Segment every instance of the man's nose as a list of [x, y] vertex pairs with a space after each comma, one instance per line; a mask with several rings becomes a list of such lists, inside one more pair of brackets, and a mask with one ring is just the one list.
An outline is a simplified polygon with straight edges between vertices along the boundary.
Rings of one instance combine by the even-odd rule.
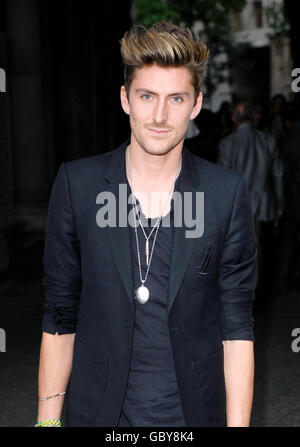
[[167, 103], [163, 100], [158, 100], [154, 108], [153, 113], [153, 121], [157, 123], [163, 123], [167, 122], [168, 118], [168, 110]]

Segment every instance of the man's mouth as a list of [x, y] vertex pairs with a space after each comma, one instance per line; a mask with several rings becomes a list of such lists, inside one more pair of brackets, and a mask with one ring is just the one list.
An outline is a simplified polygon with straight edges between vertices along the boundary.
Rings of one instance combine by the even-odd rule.
[[170, 133], [170, 129], [159, 129], [149, 128], [147, 129], [154, 133], [160, 135], [164, 135], [168, 133], [169, 131]]

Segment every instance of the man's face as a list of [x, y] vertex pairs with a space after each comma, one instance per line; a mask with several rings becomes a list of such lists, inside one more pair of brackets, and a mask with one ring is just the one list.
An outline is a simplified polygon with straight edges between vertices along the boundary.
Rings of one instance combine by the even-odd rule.
[[138, 145], [149, 154], [158, 155], [163, 155], [182, 144], [190, 119], [194, 119], [200, 111], [202, 103], [202, 95], [200, 92], [195, 105], [195, 94], [189, 71], [183, 67], [177, 68], [161, 67], [155, 65], [136, 70], [130, 87], [129, 102], [123, 85], [121, 89], [121, 100], [123, 109], [130, 117], [130, 122], [132, 133], [132, 142]]

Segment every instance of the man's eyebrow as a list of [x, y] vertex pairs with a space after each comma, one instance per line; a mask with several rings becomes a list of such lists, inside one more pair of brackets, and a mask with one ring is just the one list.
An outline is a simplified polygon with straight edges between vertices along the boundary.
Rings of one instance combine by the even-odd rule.
[[[190, 93], [188, 92], [183, 91], [181, 92], [176, 92], [168, 94], [168, 96], [190, 96]], [[136, 93], [141, 93], [141, 92], [153, 95], [157, 95], [157, 93], [147, 89], [138, 89], [137, 88]]]

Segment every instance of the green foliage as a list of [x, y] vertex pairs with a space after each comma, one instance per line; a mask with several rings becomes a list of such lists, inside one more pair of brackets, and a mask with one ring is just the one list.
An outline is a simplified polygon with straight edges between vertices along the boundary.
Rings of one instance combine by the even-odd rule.
[[136, 0], [137, 14], [137, 24], [146, 26], [148, 28], [154, 23], [158, 21], [170, 21], [174, 23], [180, 23], [181, 19], [180, 14], [176, 10], [169, 6], [166, 2], [159, 0]]
[[214, 0], [136, 0], [137, 14], [137, 22], [147, 27], [159, 20], [171, 20], [177, 24], [182, 23], [187, 26], [192, 26], [196, 21], [201, 20], [211, 28], [220, 28], [220, 32], [224, 29], [228, 30], [228, 19], [230, 10], [241, 11], [246, 4], [246, 0], [228, 0], [226, 1]]
[[273, 29], [277, 35], [285, 36], [289, 36], [289, 21], [287, 17], [284, 5], [279, 4], [273, 0], [272, 5], [264, 7], [264, 11], [269, 27]]
[[[230, 11], [241, 11], [246, 4], [246, 0], [227, 0], [225, 1], [215, 0], [136, 0], [137, 18], [137, 24], [148, 27], [158, 21], [171, 21], [176, 24], [191, 27], [197, 22], [202, 22], [203, 26], [203, 34], [210, 50], [211, 56], [215, 56], [225, 51], [230, 52], [231, 46]], [[206, 83], [207, 93], [211, 94], [218, 83], [224, 80], [222, 76], [222, 71], [224, 67], [224, 63], [218, 63], [211, 57], [206, 77]]]

